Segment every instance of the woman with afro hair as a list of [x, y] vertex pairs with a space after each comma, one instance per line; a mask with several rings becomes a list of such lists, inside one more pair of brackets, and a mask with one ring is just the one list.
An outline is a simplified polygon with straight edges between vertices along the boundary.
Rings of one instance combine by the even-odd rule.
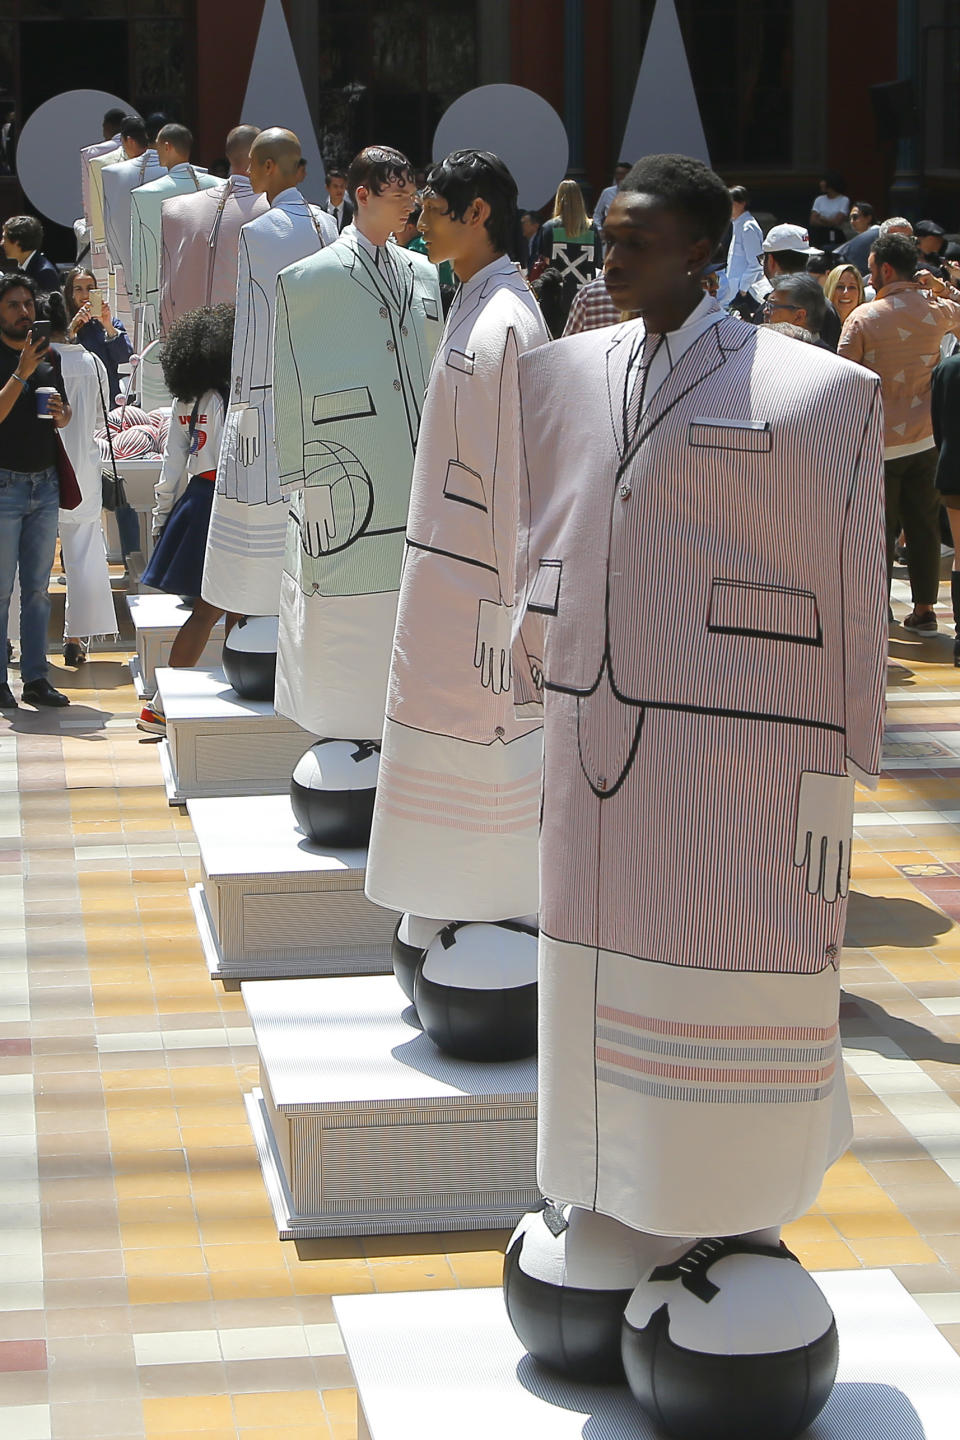
[[[156, 546], [143, 577], [144, 585], [192, 599], [192, 613], [173, 641], [168, 664], [176, 669], [196, 666], [216, 622], [224, 612], [200, 598], [203, 568], [224, 420], [229, 394], [235, 306], [223, 304], [189, 311], [172, 324], [160, 353], [165, 382], [174, 400], [162, 471], [157, 483], [153, 527]], [[165, 734], [165, 722], [158, 694], [142, 710], [138, 726], [149, 733]], [[227, 633], [239, 617], [226, 615]]]

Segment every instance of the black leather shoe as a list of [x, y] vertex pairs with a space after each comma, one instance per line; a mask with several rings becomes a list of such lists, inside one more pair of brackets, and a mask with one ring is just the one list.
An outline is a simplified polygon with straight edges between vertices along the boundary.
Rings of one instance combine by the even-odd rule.
[[13, 709], [19, 708], [18, 703], [8, 683], [4, 682], [0, 684], [0, 710]]
[[22, 697], [23, 701], [34, 706], [49, 707], [61, 707], [70, 705], [70, 700], [66, 695], [56, 690], [46, 677], [23, 684]]

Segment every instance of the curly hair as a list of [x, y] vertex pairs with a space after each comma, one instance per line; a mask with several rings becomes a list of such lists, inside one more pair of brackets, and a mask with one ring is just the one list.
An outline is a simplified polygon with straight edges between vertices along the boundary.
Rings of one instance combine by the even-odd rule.
[[708, 166], [688, 156], [667, 154], [648, 156], [635, 164], [621, 185], [621, 191], [645, 193], [655, 197], [667, 209], [681, 216], [687, 221], [693, 239], [707, 238], [713, 248], [719, 243], [730, 221], [732, 212], [730, 194], [725, 184]]
[[229, 394], [235, 311], [233, 304], [221, 304], [214, 307], [201, 307], [186, 313], [173, 323], [161, 347], [160, 360], [167, 388], [175, 398], [184, 402], [193, 402], [210, 390], [217, 390], [224, 394]]
[[505, 162], [490, 152], [475, 150], [457, 150], [429, 169], [424, 186], [425, 193], [446, 201], [449, 214], [454, 221], [461, 221], [469, 207], [478, 196], [490, 205], [490, 214], [484, 224], [496, 251], [517, 253], [517, 185]]

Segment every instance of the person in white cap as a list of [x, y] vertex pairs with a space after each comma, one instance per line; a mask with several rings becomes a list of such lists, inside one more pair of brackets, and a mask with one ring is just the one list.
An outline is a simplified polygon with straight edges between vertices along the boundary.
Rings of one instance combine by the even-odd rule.
[[[808, 232], [804, 227], [791, 224], [779, 224], [770, 230], [763, 243], [763, 261], [764, 275], [774, 288], [777, 276], [805, 272], [812, 247]], [[836, 351], [841, 329], [841, 322], [832, 304], [828, 304], [826, 316], [820, 337], [832, 351]]]

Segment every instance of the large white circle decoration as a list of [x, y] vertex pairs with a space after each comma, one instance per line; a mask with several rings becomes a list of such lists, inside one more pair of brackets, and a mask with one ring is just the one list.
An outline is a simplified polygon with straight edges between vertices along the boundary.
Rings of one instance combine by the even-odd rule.
[[475, 149], [491, 151], [503, 160], [517, 181], [520, 207], [536, 211], [551, 200], [566, 173], [569, 157], [569, 144], [563, 121], [550, 104], [541, 96], [526, 88], [508, 84], [491, 84], [474, 89], [455, 100], [442, 117], [434, 134], [433, 157], [435, 163], [457, 149]]
[[82, 214], [80, 148], [101, 141], [103, 116], [110, 109], [121, 108], [127, 113], [133, 113], [133, 107], [125, 100], [110, 93], [97, 90], [75, 90], [62, 93], [45, 102], [34, 111], [24, 125], [18, 141], [16, 157], [17, 178], [29, 202], [42, 216], [68, 227]]

